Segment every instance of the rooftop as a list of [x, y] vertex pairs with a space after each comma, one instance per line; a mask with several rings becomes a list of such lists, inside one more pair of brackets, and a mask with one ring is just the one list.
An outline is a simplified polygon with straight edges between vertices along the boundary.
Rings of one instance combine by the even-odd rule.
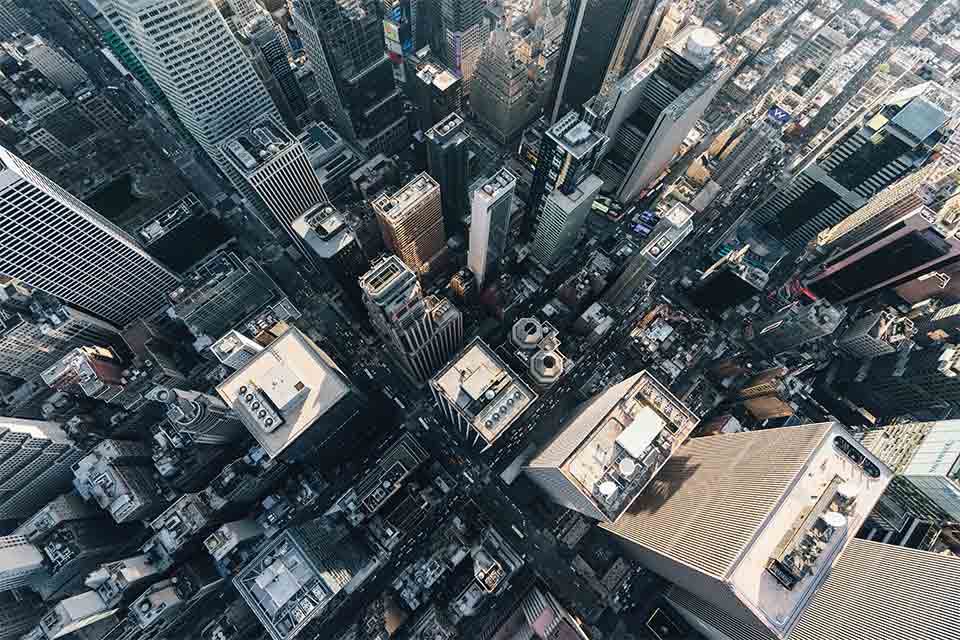
[[579, 114], [575, 111], [571, 111], [559, 120], [547, 130], [547, 135], [568, 153], [578, 159], [585, 157], [597, 146], [605, 144], [607, 137], [593, 130], [587, 122], [581, 120]]
[[291, 327], [217, 387], [217, 392], [227, 405], [235, 410], [246, 427], [271, 457], [277, 457], [308, 430], [315, 428], [325, 432], [333, 432], [355, 413], [356, 407], [344, 407], [349, 395], [354, 393], [347, 378], [332, 360], [297, 329]]
[[433, 141], [445, 141], [446, 138], [461, 131], [463, 127], [464, 121], [460, 115], [454, 112], [450, 114], [438, 122], [424, 134]]
[[439, 185], [428, 173], [422, 172], [406, 185], [402, 187], [392, 195], [383, 194], [374, 200], [372, 204], [377, 213], [392, 221], [400, 217], [416, 204], [432, 193], [439, 195]]
[[322, 203], [313, 207], [292, 222], [292, 228], [321, 259], [329, 259], [354, 242], [355, 238], [343, 215], [332, 205], [328, 203]]
[[510, 427], [537, 398], [537, 394], [531, 389], [479, 338], [475, 338], [461, 353], [433, 378], [431, 385], [435, 392], [442, 395], [469, 424], [480, 439], [490, 446]]
[[417, 74], [420, 79], [425, 83], [431, 84], [441, 91], [445, 91], [459, 80], [451, 71], [433, 64], [428, 63], [421, 67]]
[[[631, 541], [639, 549], [649, 549], [708, 577], [724, 582], [751, 614], [780, 638], [786, 636], [848, 542], [852, 540], [888, 484], [891, 472], [854, 440], [846, 429], [831, 422], [761, 431], [701, 437], [686, 442], [642, 496], [615, 522], [600, 526]], [[693, 579], [685, 587], [693, 589]]]
[[254, 124], [247, 130], [240, 133], [222, 145], [223, 152], [242, 174], [250, 174], [255, 172], [297, 141], [284, 126], [269, 117], [265, 117]]
[[530, 467], [558, 467], [609, 520], [616, 520], [630, 505], [689, 436], [699, 419], [690, 410], [650, 373], [642, 371], [609, 388], [593, 398], [566, 424], [556, 438], [529, 463]]
[[428, 455], [412, 435], [405, 433], [366, 472], [360, 480], [338, 500], [333, 510], [344, 511], [348, 520], [355, 526], [380, 509], [400, 488], [404, 480], [421, 464], [427, 459]]
[[476, 197], [491, 201], [495, 201], [503, 194], [513, 188], [516, 184], [517, 179], [515, 175], [505, 168], [501, 168], [488, 178], [482, 181], [477, 187], [475, 191]]

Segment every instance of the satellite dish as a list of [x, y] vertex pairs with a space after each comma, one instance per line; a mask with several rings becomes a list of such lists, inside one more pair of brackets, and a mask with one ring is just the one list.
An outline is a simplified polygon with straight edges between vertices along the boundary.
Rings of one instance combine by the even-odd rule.
[[599, 491], [602, 496], [606, 498], [609, 498], [616, 494], [617, 486], [614, 482], [610, 481], [605, 481], [599, 485]]
[[846, 526], [847, 522], [847, 518], [838, 512], [828, 512], [821, 515], [821, 519], [830, 527], [834, 529], [840, 529]]

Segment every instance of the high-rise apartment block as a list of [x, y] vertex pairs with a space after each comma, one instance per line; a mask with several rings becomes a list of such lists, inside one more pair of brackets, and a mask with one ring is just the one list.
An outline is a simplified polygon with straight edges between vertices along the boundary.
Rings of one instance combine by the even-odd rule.
[[422, 173], [391, 195], [384, 194], [374, 200], [372, 204], [376, 213], [385, 245], [411, 269], [418, 272], [429, 269], [429, 263], [445, 247], [446, 237], [439, 184], [428, 174]]
[[7, 298], [0, 291], [0, 373], [28, 380], [36, 379], [42, 371], [53, 364], [71, 348], [88, 344], [123, 346], [123, 340], [117, 327], [41, 293], [26, 294], [21, 301]]
[[499, 262], [506, 252], [514, 206], [514, 195], [517, 179], [509, 170], [504, 168], [478, 183], [471, 196], [471, 218], [469, 235], [468, 266], [476, 278], [478, 287], [482, 287], [487, 280], [495, 273]]
[[746, 626], [765, 629], [775, 638], [788, 638], [806, 608], [816, 599], [817, 591], [886, 488], [892, 473], [840, 425], [824, 423], [752, 432], [717, 435], [691, 439], [676, 452], [646, 490], [616, 521], [599, 525], [617, 539], [628, 554], [679, 587], [716, 607]]
[[536, 401], [538, 395], [529, 387], [480, 338], [475, 338], [439, 372], [430, 381], [431, 392], [446, 417], [472, 446], [484, 450], [489, 448], [521, 417], [528, 407]]
[[218, 395], [239, 417], [243, 424], [270, 458], [284, 457], [290, 459], [301, 458], [316, 450], [331, 446], [349, 436], [347, 426], [359, 413], [365, 401], [363, 395], [329, 356], [296, 328], [290, 328], [216, 387]]
[[616, 521], [643, 491], [692, 432], [699, 418], [649, 372], [642, 371], [612, 386], [589, 400], [561, 429], [547, 445], [530, 460], [524, 470], [530, 479], [548, 494], [553, 501], [600, 521]]
[[753, 344], [759, 349], [772, 356], [796, 348], [813, 340], [829, 335], [835, 331], [847, 314], [843, 307], [837, 307], [824, 300], [817, 300], [810, 304], [804, 305], [796, 301], [767, 318], [756, 323]]
[[311, 208], [328, 200], [306, 154], [303, 144], [275, 118], [266, 117], [259, 120], [248, 129], [236, 132], [226, 139], [221, 150], [224, 157], [257, 194], [280, 227], [301, 251], [305, 253], [305, 248], [299, 235], [294, 232], [292, 224], [295, 219]]
[[590, 174], [571, 191], [567, 192], [556, 189], [547, 195], [542, 204], [531, 249], [531, 254], [543, 268], [550, 270], [569, 258], [592, 207], [593, 202], [603, 185], [603, 180], [596, 175]]
[[457, 113], [451, 113], [426, 132], [428, 169], [430, 175], [436, 180], [440, 190], [445, 231], [450, 234], [463, 227], [463, 219], [466, 213], [468, 144], [469, 136], [464, 126], [463, 118]]
[[74, 445], [59, 423], [0, 417], [0, 520], [22, 520], [69, 488], [72, 480], [72, 467], [83, 455], [82, 450]]
[[822, 231], [839, 223], [856, 210], [867, 204], [870, 198], [888, 186], [931, 161], [932, 150], [948, 137], [947, 123], [949, 119], [942, 109], [924, 95], [925, 91], [936, 91], [938, 87], [929, 83], [893, 94], [863, 113], [862, 118], [842, 128], [815, 150], [785, 188], [779, 190], [757, 210], [753, 219], [791, 250], [799, 251]]
[[146, 253], [134, 239], [8, 151], [0, 149], [2, 168], [0, 232], [6, 239], [0, 258], [0, 272], [104, 320], [122, 325], [155, 312], [163, 305], [164, 294], [177, 283], [178, 277]]
[[381, 152], [391, 154], [407, 145], [407, 125], [393, 75], [392, 65], [385, 51], [381, 6], [373, 0], [361, 0], [349, 6], [330, 0], [302, 0], [293, 4], [292, 19], [321, 89], [318, 95], [331, 125], [345, 138], [358, 144], [370, 155]]
[[408, 376], [418, 383], [425, 383], [461, 346], [463, 338], [462, 314], [448, 300], [430, 296], [424, 297], [416, 276], [396, 255], [380, 259], [361, 279], [360, 284], [371, 322], [386, 344], [391, 354]]
[[265, 116], [280, 117], [266, 89], [216, 6], [208, 0], [186, 0], [172, 4], [166, 0], [96, 0], [101, 12], [122, 40], [161, 88], [179, 120], [240, 193], [249, 195], [250, 190], [245, 181], [223, 154], [223, 144], [240, 129]]
[[612, 142], [603, 164], [603, 178], [618, 186], [617, 195], [623, 202], [636, 198], [666, 168], [731, 71], [719, 58], [721, 47], [718, 35], [710, 29], [699, 27], [687, 27], [664, 47], [635, 68], [620, 80], [615, 90], [617, 96], [605, 132]]

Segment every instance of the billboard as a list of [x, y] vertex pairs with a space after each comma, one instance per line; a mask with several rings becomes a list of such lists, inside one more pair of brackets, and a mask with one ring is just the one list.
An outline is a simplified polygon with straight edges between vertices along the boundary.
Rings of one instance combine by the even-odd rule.
[[774, 105], [768, 110], [767, 115], [768, 119], [782, 126], [786, 125], [791, 119], [790, 114], [778, 106]]

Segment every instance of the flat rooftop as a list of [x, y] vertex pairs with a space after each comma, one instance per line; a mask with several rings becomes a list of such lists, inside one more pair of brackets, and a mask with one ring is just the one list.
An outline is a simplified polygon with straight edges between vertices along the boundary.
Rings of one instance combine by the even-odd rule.
[[425, 83], [431, 84], [439, 90], [444, 91], [457, 82], [459, 79], [450, 71], [437, 65], [428, 63], [423, 66], [417, 73], [418, 77]]
[[464, 123], [463, 118], [455, 112], [450, 114], [435, 124], [432, 128], [427, 131], [425, 135], [432, 140], [437, 141], [441, 141], [454, 134], [460, 131]]
[[375, 199], [372, 204], [375, 210], [389, 220], [393, 221], [401, 217], [411, 208], [427, 197], [434, 193], [439, 198], [439, 185], [427, 172], [421, 172], [410, 182], [391, 195], [384, 194]]
[[293, 229], [318, 256], [323, 259], [329, 259], [354, 242], [355, 236], [346, 221], [345, 217], [332, 205], [328, 203], [322, 203], [313, 207], [301, 216], [295, 219], [291, 225]]
[[529, 463], [530, 467], [558, 467], [610, 521], [616, 520], [640, 494], [674, 453], [686, 440], [698, 422], [699, 418], [649, 372], [642, 371], [609, 388], [589, 401], [564, 427], [555, 439]]
[[242, 174], [246, 175], [254, 172], [272, 160], [296, 141], [292, 135], [284, 126], [267, 116], [254, 124], [250, 128], [238, 134], [223, 144], [220, 148]]
[[596, 147], [605, 143], [606, 136], [597, 132], [586, 122], [582, 120], [576, 111], [571, 111], [547, 130], [547, 136], [551, 138], [568, 153], [577, 158], [583, 158]]
[[435, 392], [443, 396], [488, 446], [492, 445], [524, 412], [537, 398], [537, 394], [529, 387], [479, 338], [475, 338], [462, 352], [433, 378], [431, 385]]
[[242, 422], [271, 458], [278, 456], [306, 432], [313, 428], [329, 431], [337, 429], [354, 413], [353, 409], [338, 406], [354, 393], [347, 378], [331, 359], [296, 328], [290, 328], [218, 386], [216, 390], [225, 403], [236, 411]]
[[481, 182], [477, 187], [476, 191], [477, 197], [492, 201], [497, 200], [504, 193], [508, 191], [516, 185], [517, 177], [506, 168], [501, 168], [492, 175]]

